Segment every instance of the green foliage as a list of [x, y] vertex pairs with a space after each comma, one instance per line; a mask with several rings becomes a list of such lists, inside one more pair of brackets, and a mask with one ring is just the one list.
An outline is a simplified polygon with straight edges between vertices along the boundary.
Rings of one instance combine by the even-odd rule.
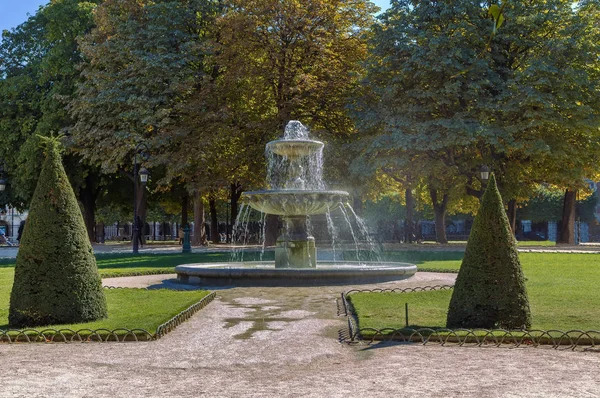
[[47, 139], [46, 156], [30, 208], [28, 219], [23, 233], [20, 247], [16, 262], [14, 286], [11, 293], [9, 319], [10, 324], [17, 327], [32, 326], [60, 323], [73, 323], [90, 321], [106, 317], [106, 301], [103, 293], [94, 255], [77, 201], [63, 167], [56, 139]]
[[[564, 196], [564, 191], [553, 187], [538, 186], [531, 197], [517, 209], [517, 219], [524, 220], [530, 220], [534, 222], [556, 221], [561, 220], [563, 208]], [[593, 222], [595, 219], [594, 214], [597, 201], [597, 193], [591, 194], [584, 192], [576, 204], [576, 218], [583, 222]]]
[[531, 324], [531, 317], [525, 282], [516, 245], [493, 174], [483, 197], [479, 212], [474, 221], [448, 310], [447, 327], [452, 328], [493, 328], [498, 327], [512, 329], [523, 327], [528, 328]]
[[[98, 0], [83, 1], [79, 0], [56, 0], [43, 7], [25, 22], [10, 31], [4, 31], [0, 49], [0, 135], [2, 139], [0, 154], [9, 182], [3, 201], [22, 209], [31, 201], [43, 159], [37, 135], [49, 136], [72, 123], [67, 113], [66, 105], [73, 93], [75, 84], [79, 77], [77, 65], [81, 60], [76, 38], [90, 29], [92, 22], [92, 12]], [[68, 168], [73, 185], [78, 189], [85, 185], [86, 176], [93, 173], [69, 155], [65, 158], [66, 164], [77, 164]]]
[[103, 170], [114, 171], [120, 168], [129, 169], [135, 144], [141, 141], [147, 142], [152, 153], [159, 151], [151, 145], [153, 138], [156, 146], [170, 147], [163, 137], [159, 137], [164, 127], [172, 124], [174, 106], [189, 97], [198, 86], [202, 84], [207, 72], [206, 55], [211, 53], [210, 46], [206, 42], [207, 30], [214, 20], [216, 3], [211, 1], [188, 0], [183, 2], [164, 0], [160, 1], [108, 0], [98, 7], [95, 16], [96, 28], [81, 40], [80, 48], [86, 60], [81, 65], [82, 83], [78, 86], [77, 95], [70, 104], [70, 111], [76, 122], [71, 129], [77, 152], [90, 162], [101, 166]]
[[[362, 141], [364, 150], [356, 169], [363, 174], [367, 171], [383, 171], [403, 182], [406, 187], [425, 185], [458, 200], [465, 194], [480, 196], [482, 189], [478, 176], [480, 164], [488, 164], [495, 173], [504, 199], [525, 198], [538, 183], [550, 183], [564, 189], [582, 187], [585, 179], [598, 174], [600, 161], [600, 89], [600, 46], [599, 8], [597, 2], [585, 2], [574, 8], [570, 0], [543, 0], [502, 2], [501, 6], [465, 0], [449, 1], [420, 1], [400, 0], [394, 2], [374, 30], [368, 73], [364, 82], [372, 89], [355, 108], [361, 130], [373, 136]], [[490, 36], [490, 20], [497, 30]]]

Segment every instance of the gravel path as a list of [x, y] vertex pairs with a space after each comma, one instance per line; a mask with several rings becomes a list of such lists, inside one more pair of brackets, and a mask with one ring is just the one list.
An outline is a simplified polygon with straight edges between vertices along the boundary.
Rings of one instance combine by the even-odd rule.
[[[600, 354], [538, 348], [466, 348], [411, 345], [351, 346], [337, 343], [338, 331], [345, 327], [345, 318], [336, 316], [336, 298], [350, 286], [309, 288], [234, 288], [217, 290], [217, 299], [167, 336], [156, 342], [92, 344], [17, 344], [0, 346], [0, 361], [4, 364], [0, 379], [0, 397], [234, 397], [249, 396], [268, 397], [291, 396], [336, 397], [357, 396], [369, 397], [408, 396], [440, 397], [600, 397]], [[376, 287], [422, 286], [453, 283], [455, 274], [419, 273], [409, 280], [380, 284]], [[174, 286], [169, 276], [158, 275], [145, 277], [105, 279], [105, 285], [145, 287]]]

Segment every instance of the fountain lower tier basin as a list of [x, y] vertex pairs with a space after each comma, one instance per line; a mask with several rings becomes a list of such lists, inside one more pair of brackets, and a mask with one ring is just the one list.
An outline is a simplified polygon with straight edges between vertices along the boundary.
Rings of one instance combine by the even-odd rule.
[[244, 192], [242, 196], [243, 200], [254, 209], [264, 213], [285, 216], [306, 216], [310, 215], [323, 214], [335, 209], [342, 203], [348, 202], [349, 192], [341, 191], [307, 190], [283, 190], [265, 190]]
[[275, 268], [274, 262], [213, 263], [191, 264], [176, 266], [175, 271], [180, 282], [208, 286], [319, 286], [364, 284], [386, 282], [406, 279], [414, 275], [417, 270], [416, 265], [407, 263], [385, 262], [360, 262], [317, 262], [317, 268]]

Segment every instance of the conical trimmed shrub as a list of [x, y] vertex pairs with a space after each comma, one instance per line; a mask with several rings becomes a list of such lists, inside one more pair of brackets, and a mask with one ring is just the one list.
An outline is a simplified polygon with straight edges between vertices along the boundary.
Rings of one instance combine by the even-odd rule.
[[508, 329], [529, 328], [531, 324], [531, 315], [524, 277], [519, 259], [516, 244], [493, 174], [490, 179], [472, 228], [460, 270], [457, 277], [449, 307], [447, 321], [447, 328], [504, 328]]
[[24, 229], [16, 262], [14, 281], [10, 299], [9, 324], [14, 327], [36, 326], [56, 324], [86, 322], [107, 317], [107, 306], [91, 245], [86, 230], [83, 218], [74, 193], [62, 165], [58, 139], [47, 139], [46, 156], [31, 204], [28, 218]]

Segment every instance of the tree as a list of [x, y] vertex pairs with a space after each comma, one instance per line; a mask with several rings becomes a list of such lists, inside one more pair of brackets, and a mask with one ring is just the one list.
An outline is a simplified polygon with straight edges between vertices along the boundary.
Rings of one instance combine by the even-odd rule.
[[591, 4], [574, 9], [571, 1], [563, 0], [520, 2], [507, 2], [503, 8], [504, 23], [491, 31], [489, 8], [481, 3], [466, 1], [397, 1], [381, 18], [381, 24], [375, 28], [368, 75], [364, 80], [373, 90], [356, 108], [362, 130], [374, 134], [366, 154], [401, 177], [410, 172], [426, 179], [437, 179], [435, 189], [446, 193], [462, 185], [463, 194], [481, 196], [482, 186], [477, 174], [481, 165], [486, 164], [494, 170], [499, 188], [515, 209], [515, 201], [528, 196], [536, 185], [543, 182], [574, 189], [582, 185], [583, 177], [596, 174], [600, 152], [598, 128], [600, 109], [598, 42], [598, 30]]
[[[98, 0], [89, 1], [73, 0], [56, 0], [43, 7], [33, 16], [13, 30], [3, 32], [3, 39], [0, 45], [0, 134], [3, 138], [0, 148], [0, 158], [4, 160], [4, 167], [9, 176], [10, 185], [6, 202], [20, 209], [31, 200], [39, 173], [42, 159], [38, 135], [49, 136], [72, 123], [65, 106], [73, 94], [75, 85], [79, 78], [77, 67], [82, 58], [77, 46], [77, 38], [92, 28], [92, 12]], [[89, 237], [93, 238], [95, 202], [100, 188], [104, 183], [100, 176], [98, 169], [81, 163], [79, 157], [67, 152], [65, 160], [70, 179], [83, 206]]]
[[107, 317], [107, 307], [92, 247], [87, 235], [84, 222], [72, 188], [63, 167], [57, 139], [47, 139], [46, 156], [35, 192], [30, 207], [28, 219], [22, 236], [21, 245], [16, 262], [14, 282], [11, 293], [9, 315], [9, 325], [17, 327], [86, 322]]
[[227, 12], [219, 20], [220, 47], [219, 64], [225, 68], [223, 77], [224, 83], [231, 91], [240, 93], [244, 110], [252, 116], [247, 118], [263, 122], [262, 132], [267, 138], [262, 144], [280, 134], [289, 120], [295, 119], [300, 120], [314, 130], [323, 129], [330, 132], [347, 133], [353, 130], [353, 124], [344, 108], [359, 88], [358, 80], [367, 52], [365, 32], [373, 21], [371, 13], [377, 9], [368, 1], [322, 0], [308, 2], [269, 0], [230, 0], [227, 4]]
[[481, 206], [473, 224], [448, 310], [447, 328], [505, 328], [510, 329], [529, 328], [531, 324], [531, 317], [524, 277], [519, 259], [516, 244], [493, 174], [482, 199]]
[[[493, 80], [485, 63], [477, 59], [478, 50], [485, 45], [486, 38], [479, 35], [487, 21], [479, 17], [480, 8], [468, 2], [420, 2], [398, 1], [390, 8], [375, 28], [368, 71], [365, 82], [373, 91], [355, 108], [361, 130], [373, 134], [372, 139], [366, 142], [365, 160], [397, 180], [406, 180], [409, 175], [412, 184], [406, 184], [405, 188], [422, 184], [427, 185], [436, 218], [436, 235], [439, 242], [447, 242], [445, 234], [445, 216], [451, 201], [460, 200], [466, 193], [467, 177], [480, 167], [482, 156], [476, 145], [483, 126], [478, 117], [477, 103], [486, 101], [485, 94]], [[473, 169], [469, 174], [464, 172]]]
[[[174, 157], [172, 138], [166, 133], [177, 121], [176, 107], [196, 92], [197, 85], [204, 80], [206, 72], [205, 58], [210, 49], [206, 39], [207, 31], [214, 21], [217, 2], [194, 0], [184, 1], [164, 0], [160, 1], [108, 0], [98, 7], [95, 16], [96, 28], [80, 41], [80, 47], [85, 59], [81, 66], [82, 81], [77, 90], [77, 96], [71, 101], [69, 110], [76, 123], [66, 131], [71, 135], [74, 150], [90, 163], [99, 166], [105, 172], [127, 173], [133, 182], [132, 162], [136, 145], [143, 142], [148, 148], [149, 155], [143, 164], [157, 168], [151, 172], [157, 184], [167, 186], [190, 182], [183, 176], [170, 170], [179, 170], [193, 155], [193, 148], [186, 148], [185, 156]], [[147, 191], [136, 181], [138, 215], [145, 220]]]
[[[264, 147], [268, 141], [280, 137], [289, 120], [300, 120], [321, 138], [347, 135], [354, 132], [354, 125], [345, 107], [360, 89], [359, 79], [367, 53], [365, 33], [373, 20], [372, 14], [376, 9], [370, 2], [363, 0], [354, 1], [322, 0], [308, 2], [269, 0], [230, 0], [226, 3], [226, 11], [218, 20], [218, 45], [215, 60], [222, 73], [219, 79], [219, 89], [225, 93], [236, 134], [244, 148], [244, 159], [249, 171], [264, 176]], [[266, 244], [274, 244], [277, 234], [278, 216], [267, 215]], [[234, 184], [240, 182], [246, 186], [255, 182], [263, 185], [264, 177], [248, 183], [247, 179], [233, 178], [229, 181]]]

